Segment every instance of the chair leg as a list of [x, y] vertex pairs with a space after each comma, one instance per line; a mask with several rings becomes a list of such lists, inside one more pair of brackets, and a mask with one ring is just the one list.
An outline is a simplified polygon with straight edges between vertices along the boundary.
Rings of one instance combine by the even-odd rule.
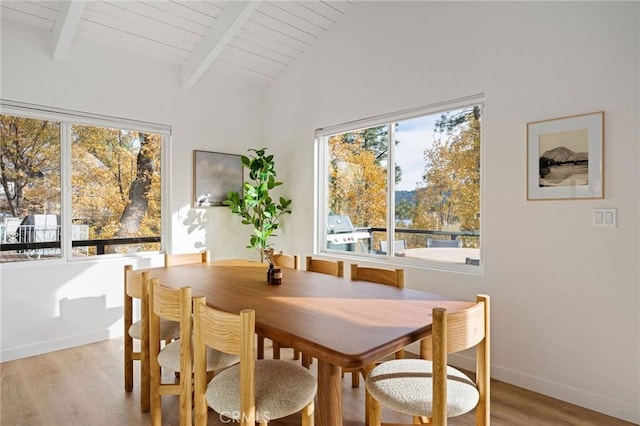
[[381, 426], [381, 408], [380, 403], [367, 392], [366, 393], [365, 403], [367, 407], [367, 426]]
[[124, 386], [126, 392], [131, 392], [133, 389], [133, 355], [132, 357], [133, 349], [133, 339], [126, 332], [124, 339]]
[[257, 359], [264, 359], [264, 355], [265, 337], [258, 334], [257, 339]]
[[207, 414], [208, 408], [206, 404], [204, 393], [200, 395], [196, 392], [194, 396], [194, 404], [195, 408], [194, 421], [194, 426], [207, 426]]
[[372, 405], [372, 398], [365, 386], [365, 426], [371, 426], [370, 419], [370, 412]]
[[141, 352], [140, 369], [140, 377], [141, 411], [144, 412], [149, 412], [151, 405], [150, 399], [151, 391], [150, 366], [149, 353], [148, 349]]
[[202, 378], [202, 372], [196, 371], [194, 366], [193, 391], [193, 397], [194, 411], [193, 418], [195, 426], [207, 426], [207, 415], [208, 407], [205, 396], [206, 388], [207, 384], [209, 381], [207, 377]]
[[180, 409], [179, 413], [180, 417], [180, 426], [192, 426], [193, 406], [193, 376], [191, 373], [190, 378], [184, 377], [180, 380], [180, 390], [179, 394], [180, 404]]
[[302, 418], [301, 425], [304, 426], [314, 426], [314, 403], [312, 400], [309, 404], [302, 409]]
[[[365, 426], [370, 426], [369, 413], [370, 408], [372, 405], [372, 398], [365, 385]], [[363, 367], [360, 371], [362, 374], [365, 381], [371, 371], [375, 368], [376, 364], [374, 362], [373, 364], [369, 364]]]
[[297, 360], [301, 359], [300, 358], [300, 351], [296, 350], [294, 350], [294, 358], [292, 359]]
[[273, 359], [275, 360], [279, 360], [280, 358], [280, 345], [278, 342], [274, 341], [273, 342]]
[[161, 396], [159, 390], [159, 383], [156, 382], [156, 380], [160, 380], [158, 376], [158, 378], [154, 378], [150, 379], [155, 382], [151, 385], [150, 417], [152, 426], [162, 426], [161, 413]]

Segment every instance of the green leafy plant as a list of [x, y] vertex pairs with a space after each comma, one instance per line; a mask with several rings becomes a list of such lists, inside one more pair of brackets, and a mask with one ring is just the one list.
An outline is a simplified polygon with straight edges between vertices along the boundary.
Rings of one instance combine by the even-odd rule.
[[254, 229], [247, 248], [257, 249], [260, 253], [261, 262], [264, 262], [264, 250], [270, 246], [269, 237], [276, 236], [273, 232], [278, 229], [281, 216], [285, 214], [291, 214], [291, 200], [280, 196], [278, 201], [274, 201], [270, 194], [271, 190], [284, 183], [276, 180], [275, 162], [272, 155], [266, 155], [266, 148], [260, 149], [248, 149], [256, 155], [241, 156], [243, 167], [247, 169], [249, 174], [249, 179], [243, 183], [244, 197], [240, 193], [229, 190], [227, 198], [223, 203], [231, 209], [232, 213], [241, 217], [244, 225], [252, 225]]

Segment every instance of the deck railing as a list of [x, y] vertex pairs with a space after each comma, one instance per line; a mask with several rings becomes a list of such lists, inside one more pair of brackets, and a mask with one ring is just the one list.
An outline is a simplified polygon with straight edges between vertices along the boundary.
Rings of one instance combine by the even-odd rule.
[[[395, 228], [395, 239], [397, 240], [406, 234], [414, 237], [407, 240], [407, 247], [415, 248], [427, 246], [427, 239], [432, 236], [439, 237], [448, 237], [444, 239], [457, 240], [457, 239], [468, 240], [466, 245], [476, 247], [480, 236], [479, 231], [461, 231], [439, 230], [424, 229], [404, 228]], [[387, 227], [371, 227], [362, 229], [368, 231], [371, 237], [368, 242], [369, 246], [369, 252], [376, 252], [374, 245], [381, 240], [386, 240], [386, 237], [379, 235], [387, 233]]]
[[[61, 225], [40, 226], [36, 225], [22, 225], [10, 227], [4, 224], [0, 224], [0, 252], [10, 252], [23, 253], [28, 255], [53, 256], [60, 254]], [[161, 236], [99, 239], [89, 239], [89, 225], [72, 225], [72, 245], [74, 253], [88, 255], [88, 247], [96, 247], [96, 255], [105, 254], [107, 246], [157, 243], [161, 241]]]

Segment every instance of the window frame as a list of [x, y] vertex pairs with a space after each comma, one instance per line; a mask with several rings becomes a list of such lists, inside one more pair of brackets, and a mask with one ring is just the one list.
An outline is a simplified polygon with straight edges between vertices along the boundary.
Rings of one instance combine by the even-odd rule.
[[[314, 204], [314, 255], [326, 257], [385, 264], [392, 266], [406, 266], [424, 269], [454, 272], [476, 275], [484, 274], [484, 216], [484, 149], [485, 144], [484, 137], [486, 106], [485, 93], [478, 94], [385, 114], [316, 129], [315, 136]], [[389, 249], [386, 254], [358, 253], [328, 248], [326, 233], [329, 199], [328, 171], [329, 159], [328, 141], [331, 136], [361, 129], [387, 125], [389, 138], [387, 177], [387, 203], [386, 222], [388, 241], [395, 240], [395, 174], [392, 169], [395, 165], [395, 126], [395, 122], [441, 113], [476, 105], [480, 106], [482, 121], [480, 129], [480, 185], [479, 189], [480, 237], [480, 265], [471, 265], [447, 262], [439, 262], [427, 259], [409, 258], [394, 255], [393, 243], [389, 245]]]
[[[0, 104], [0, 114], [11, 115], [40, 120], [53, 121], [60, 123], [60, 152], [61, 206], [60, 219], [62, 227], [60, 238], [60, 258], [36, 260], [37, 265], [56, 263], [63, 263], [97, 261], [116, 258], [145, 257], [156, 255], [166, 250], [170, 243], [170, 200], [170, 187], [171, 177], [170, 162], [172, 127], [168, 125], [59, 108], [1, 99]], [[75, 124], [100, 127], [118, 128], [136, 131], [142, 131], [157, 134], [162, 137], [160, 157], [161, 169], [160, 177], [161, 181], [161, 232], [160, 250], [131, 253], [106, 254], [84, 257], [73, 256], [72, 249], [72, 197], [71, 176], [72, 169], [71, 158], [71, 127]], [[2, 268], [13, 266], [33, 266], [34, 261], [2, 262]]]

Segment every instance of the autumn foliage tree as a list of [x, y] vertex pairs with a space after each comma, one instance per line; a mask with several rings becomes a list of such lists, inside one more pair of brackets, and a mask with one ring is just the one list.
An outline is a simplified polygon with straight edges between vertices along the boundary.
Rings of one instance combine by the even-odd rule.
[[[72, 168], [73, 197], [72, 204], [74, 217], [80, 217], [90, 224], [91, 237], [107, 238], [158, 235], [160, 231], [160, 136], [146, 133], [88, 126], [73, 126], [72, 157], [77, 160], [77, 165]], [[86, 178], [92, 175], [99, 179], [91, 180]]]
[[329, 209], [331, 214], [347, 215], [355, 226], [361, 227], [370, 226], [385, 226], [387, 202], [387, 175], [386, 166], [380, 165], [388, 157], [388, 132], [386, 126], [381, 126], [332, 136], [329, 141], [330, 162], [329, 169]]
[[436, 130], [440, 135], [431, 148], [425, 151], [426, 164], [423, 179], [424, 186], [418, 189], [416, 195], [417, 214], [414, 222], [416, 226], [431, 229], [443, 229], [455, 223], [462, 230], [479, 230], [480, 184], [480, 109], [476, 106], [451, 114], [443, 114], [436, 124]]
[[5, 115], [0, 115], [0, 176], [3, 192], [2, 209], [14, 217], [22, 215], [25, 211], [40, 210], [47, 210], [52, 213], [59, 213], [60, 195], [60, 128], [59, 123]]

